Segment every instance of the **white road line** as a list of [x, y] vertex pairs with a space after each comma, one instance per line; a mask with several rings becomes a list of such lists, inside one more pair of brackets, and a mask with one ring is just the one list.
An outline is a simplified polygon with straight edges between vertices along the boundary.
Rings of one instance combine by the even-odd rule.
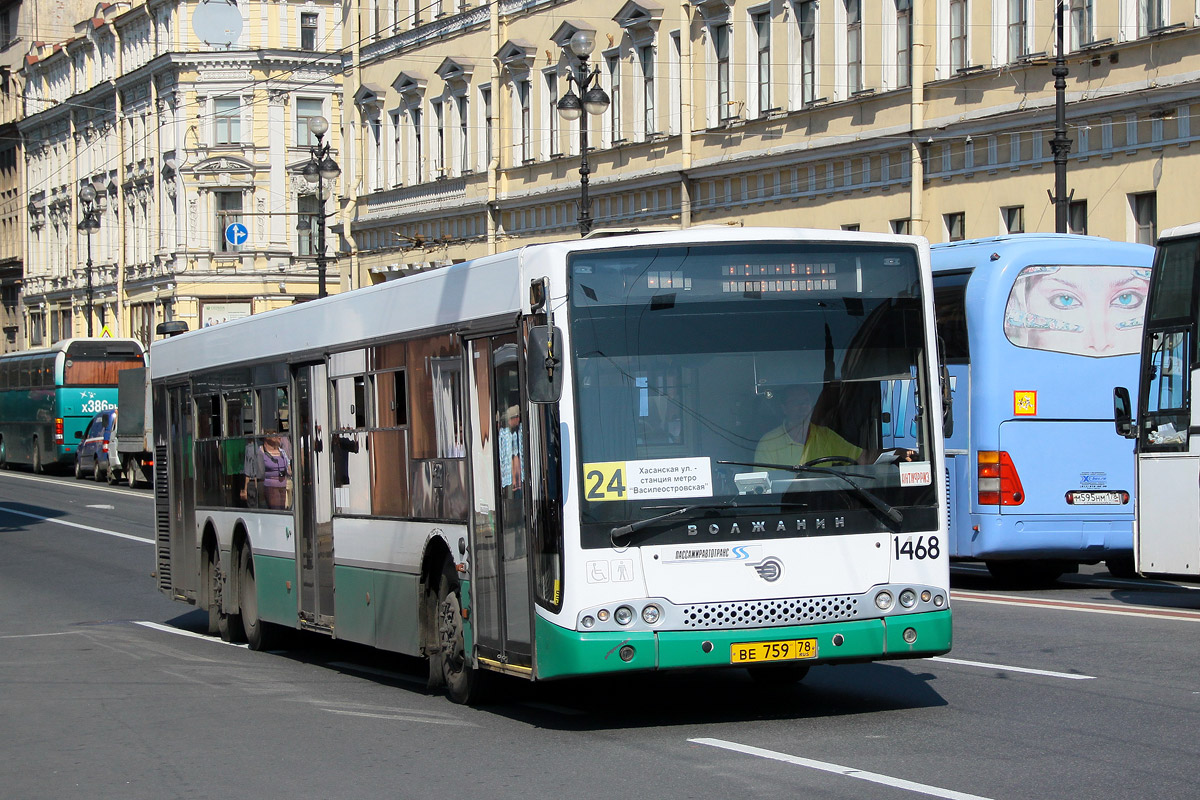
[[1105, 603], [1060, 600], [1043, 598], [1010, 596], [973, 592], [962, 592], [951, 590], [951, 603], [966, 602], [1001, 605], [1042, 608], [1054, 610], [1172, 620], [1190, 622], [1200, 622], [1200, 611], [1193, 609], [1159, 608], [1148, 606], [1121, 606]]
[[81, 633], [80, 631], [66, 631], [62, 632], [47, 633], [35, 634], [22, 634], [0, 635], [0, 640], [13, 639], [35, 638], [56, 636], [73, 635]]
[[786, 763], [902, 789], [909, 791], [950, 800], [989, 800], [981, 796], [910, 781], [881, 774], [861, 770], [828, 762], [824, 762], [718, 739], [706, 738], [694, 738], [687, 740], [690, 742]]
[[0, 504], [0, 513], [6, 513], [75, 528], [153, 545], [154, 540], [109, 530], [53, 518], [16, 510]]
[[325, 707], [321, 707], [321, 710], [334, 714], [370, 718], [423, 723], [430, 724], [471, 727], [479, 727], [473, 723], [460, 720], [435, 718], [408, 714], [364, 712], [343, 710]]
[[[91, 491], [101, 491], [111, 493], [120, 493], [132, 498], [142, 498], [150, 501], [154, 501], [154, 494], [138, 491], [119, 486], [108, 485], [102, 482], [98, 484], [90, 482], [77, 482], [71, 485], [75, 488]], [[48, 484], [61, 484], [61, 479], [20, 473], [7, 470], [0, 473], [4, 479], [15, 479]]]
[[224, 642], [223, 640], [206, 635], [196, 633], [149, 621], [136, 621], [135, 619], [134, 624], [160, 631], [190, 638], [198, 639], [237, 648], [248, 648], [247, 644], [240, 644]]
[[1030, 668], [964, 660], [944, 657], [931, 657], [929, 660], [945, 663], [1003, 671], [1023, 673], [1072, 680], [1087, 680], [1096, 679], [1096, 676], [1060, 672]]

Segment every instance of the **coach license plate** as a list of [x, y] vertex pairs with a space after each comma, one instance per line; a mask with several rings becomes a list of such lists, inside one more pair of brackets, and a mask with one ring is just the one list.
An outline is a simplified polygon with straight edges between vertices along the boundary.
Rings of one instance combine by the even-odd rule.
[[1122, 497], [1120, 492], [1112, 491], [1075, 491], [1070, 493], [1072, 504], [1077, 505], [1122, 505]]
[[736, 664], [774, 662], [816, 658], [818, 650], [817, 639], [806, 639], [732, 644], [730, 652], [731, 663]]

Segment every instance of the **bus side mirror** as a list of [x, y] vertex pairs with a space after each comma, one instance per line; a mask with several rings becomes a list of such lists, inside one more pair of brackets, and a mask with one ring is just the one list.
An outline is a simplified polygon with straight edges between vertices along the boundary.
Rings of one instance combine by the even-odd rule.
[[1119, 435], [1130, 439], [1135, 438], [1132, 417], [1130, 397], [1128, 390], [1124, 387], [1115, 387], [1113, 391], [1114, 403], [1114, 418], [1116, 431]]
[[952, 436], [954, 431], [953, 408], [952, 381], [948, 369], [943, 365], [940, 369], [940, 377], [943, 411], [943, 435], [946, 439]]
[[545, 326], [533, 326], [529, 332], [527, 347], [527, 390], [529, 400], [534, 403], [555, 403], [560, 399], [562, 390], [562, 333], [557, 327]]

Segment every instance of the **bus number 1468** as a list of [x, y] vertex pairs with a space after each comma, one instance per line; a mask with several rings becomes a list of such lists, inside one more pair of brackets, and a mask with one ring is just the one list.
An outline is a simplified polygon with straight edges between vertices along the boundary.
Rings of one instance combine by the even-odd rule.
[[917, 536], [915, 542], [910, 536], [902, 543], [898, 537], [894, 540], [896, 561], [906, 559], [911, 560], [937, 559], [940, 554], [939, 540], [937, 536], [929, 536], [927, 542], [924, 536]]

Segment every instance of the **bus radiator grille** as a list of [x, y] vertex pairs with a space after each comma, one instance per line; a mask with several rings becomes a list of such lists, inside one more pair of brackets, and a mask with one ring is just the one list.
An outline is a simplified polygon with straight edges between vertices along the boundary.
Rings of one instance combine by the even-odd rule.
[[847, 620], [859, 617], [858, 596], [831, 596], [823, 597], [699, 604], [683, 607], [683, 628], [708, 629], [767, 627], [805, 623]]

